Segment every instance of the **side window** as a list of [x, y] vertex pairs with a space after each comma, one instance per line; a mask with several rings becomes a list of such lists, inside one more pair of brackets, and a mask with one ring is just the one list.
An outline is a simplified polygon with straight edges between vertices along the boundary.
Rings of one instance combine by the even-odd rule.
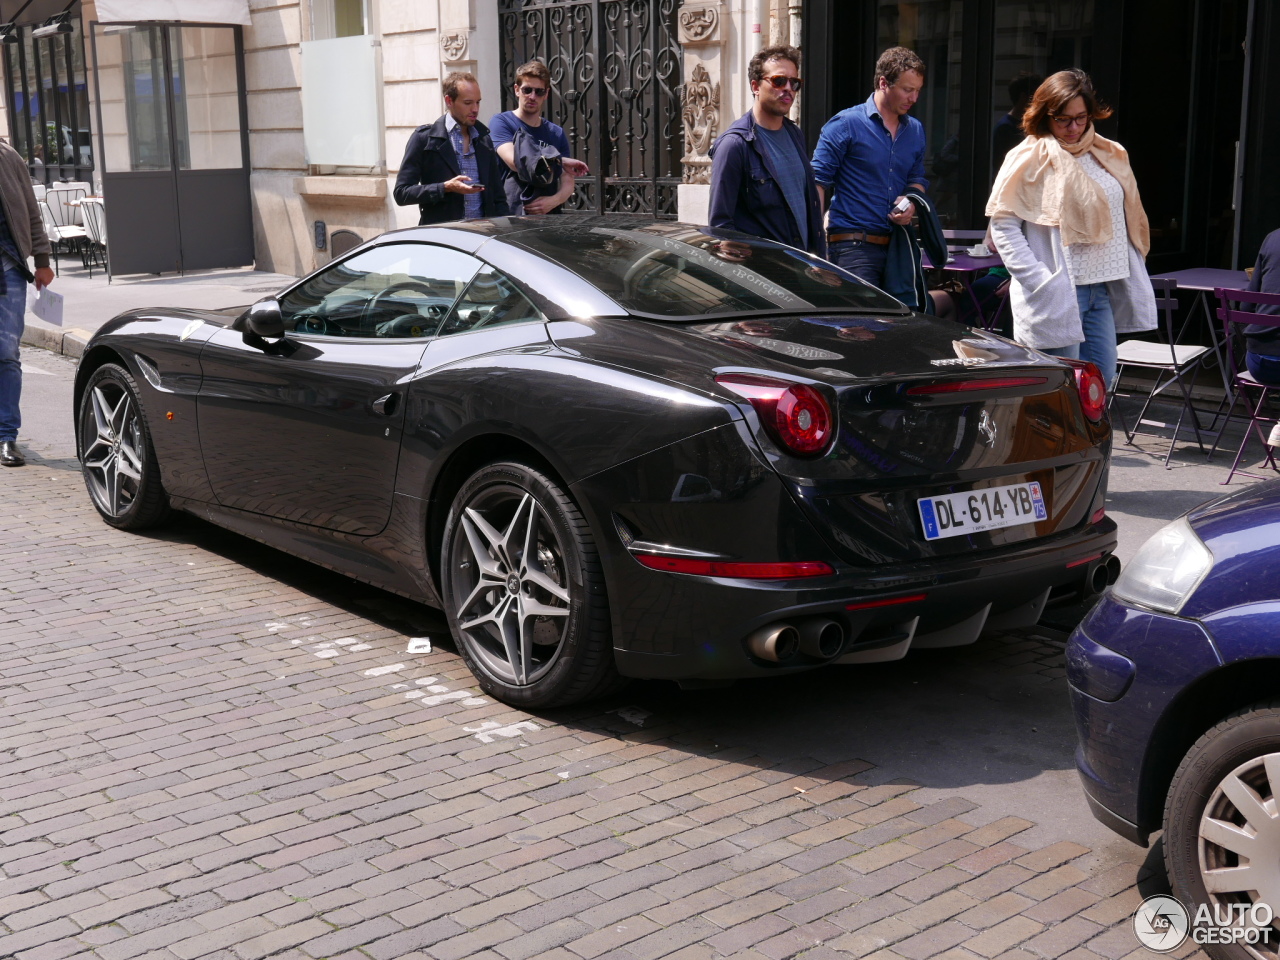
[[449, 248], [419, 243], [397, 243], [376, 247], [341, 262], [316, 275], [280, 299], [286, 330], [338, 337], [363, 338], [415, 338], [432, 336], [482, 264], [471, 256]]
[[513, 323], [543, 322], [545, 318], [508, 278], [491, 266], [484, 266], [475, 276], [446, 319], [440, 330], [442, 336]]

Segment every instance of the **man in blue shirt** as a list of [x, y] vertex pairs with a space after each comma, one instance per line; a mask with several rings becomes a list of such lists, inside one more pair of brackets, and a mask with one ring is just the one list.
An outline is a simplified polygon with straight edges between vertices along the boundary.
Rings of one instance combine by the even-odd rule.
[[801, 129], [787, 117], [802, 82], [798, 75], [800, 52], [792, 46], [780, 45], [764, 48], [755, 54], [748, 65], [748, 76], [755, 101], [751, 110], [732, 124], [713, 144], [709, 217], [709, 226], [737, 230], [824, 255], [825, 251], [820, 200]]
[[923, 125], [909, 114], [924, 84], [925, 65], [915, 53], [900, 46], [883, 51], [875, 70], [875, 90], [865, 103], [841, 111], [823, 126], [812, 163], [821, 196], [831, 195], [827, 238], [831, 260], [874, 284], [881, 285], [892, 226], [909, 224], [915, 212], [914, 205], [903, 200], [906, 191], [924, 192], [928, 185], [924, 169], [926, 143]]
[[512, 172], [516, 170], [515, 149], [513, 143], [517, 130], [524, 129], [535, 141], [554, 147], [562, 157], [562, 172], [558, 191], [552, 195], [536, 197], [521, 206], [519, 183], [508, 173], [506, 192], [509, 206], [513, 215], [555, 213], [573, 193], [576, 177], [588, 175], [587, 164], [572, 158], [570, 145], [562, 127], [542, 117], [543, 108], [550, 91], [550, 74], [545, 62], [534, 60], [517, 67], [514, 88], [518, 109], [494, 115], [489, 124], [491, 138], [500, 158]]

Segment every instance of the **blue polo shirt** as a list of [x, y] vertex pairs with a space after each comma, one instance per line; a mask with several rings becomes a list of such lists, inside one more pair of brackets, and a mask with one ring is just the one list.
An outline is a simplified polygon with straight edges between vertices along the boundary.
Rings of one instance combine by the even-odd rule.
[[918, 184], [927, 189], [924, 166], [926, 139], [922, 122], [910, 115], [900, 118], [897, 137], [890, 136], [871, 95], [866, 102], [841, 111], [823, 126], [812, 162], [815, 177], [831, 199], [828, 230], [833, 233], [861, 230], [881, 234], [889, 233], [892, 226], [888, 218], [894, 199], [904, 194], [908, 184]]

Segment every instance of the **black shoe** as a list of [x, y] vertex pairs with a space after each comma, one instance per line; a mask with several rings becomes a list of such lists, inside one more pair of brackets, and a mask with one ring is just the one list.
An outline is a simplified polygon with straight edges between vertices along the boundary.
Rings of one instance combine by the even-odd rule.
[[24, 465], [26, 461], [15, 441], [4, 441], [0, 443], [0, 466], [9, 467], [19, 467]]

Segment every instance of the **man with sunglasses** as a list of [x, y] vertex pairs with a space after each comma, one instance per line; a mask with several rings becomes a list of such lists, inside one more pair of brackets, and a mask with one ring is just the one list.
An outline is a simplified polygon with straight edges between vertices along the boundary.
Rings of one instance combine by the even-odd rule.
[[507, 197], [513, 215], [557, 213], [564, 202], [573, 194], [576, 176], [586, 176], [589, 171], [586, 164], [571, 157], [571, 149], [563, 128], [541, 115], [550, 91], [550, 74], [545, 62], [533, 60], [518, 67], [513, 88], [517, 101], [517, 109], [494, 115], [489, 125], [493, 142], [499, 156], [513, 173], [517, 168], [514, 139], [521, 128], [536, 142], [556, 148], [562, 159], [562, 173], [557, 191], [550, 195], [536, 197], [520, 206], [519, 187], [513, 190], [510, 185], [514, 182], [511, 172], [507, 174]]
[[907, 226], [915, 214], [914, 204], [904, 199], [907, 192], [925, 193], [928, 185], [924, 169], [926, 141], [922, 122], [908, 115], [917, 100], [924, 83], [925, 64], [912, 50], [897, 46], [881, 53], [875, 69], [875, 90], [865, 102], [841, 111], [824, 125], [813, 158], [813, 167], [822, 195], [831, 197], [827, 236], [831, 260], [875, 285], [882, 285], [893, 225]]
[[709, 218], [710, 226], [736, 230], [824, 255], [826, 246], [822, 228], [821, 205], [802, 132], [788, 116], [802, 82], [799, 77], [800, 52], [787, 44], [760, 49], [749, 62], [748, 76], [755, 101], [753, 107], [720, 135], [711, 149], [712, 164]]

